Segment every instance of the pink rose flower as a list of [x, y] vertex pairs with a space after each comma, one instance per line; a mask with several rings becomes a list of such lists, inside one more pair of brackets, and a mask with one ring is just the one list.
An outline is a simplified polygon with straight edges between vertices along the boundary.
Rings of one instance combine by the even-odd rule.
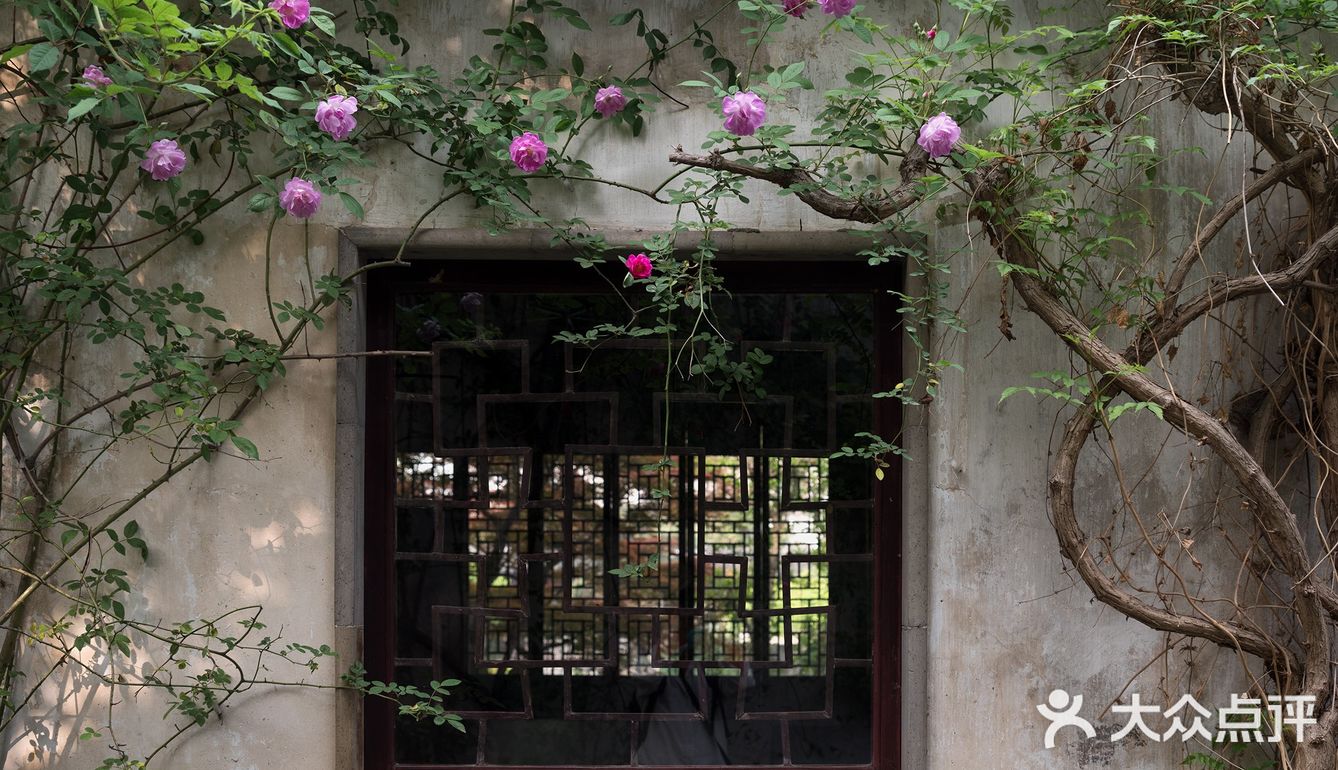
[[163, 181], [173, 178], [182, 172], [187, 164], [186, 155], [175, 140], [167, 139], [162, 139], [151, 143], [139, 168], [149, 173], [152, 179], [156, 181]]
[[724, 97], [722, 101], [722, 111], [725, 116], [724, 128], [738, 136], [748, 136], [754, 134], [758, 127], [762, 125], [766, 117], [766, 106], [762, 99], [750, 91], [746, 91]]
[[803, 18], [810, 4], [810, 0], [784, 0], [783, 5], [783, 12], [795, 18]]
[[933, 158], [948, 156], [961, 136], [961, 130], [952, 118], [942, 112], [929, 120], [920, 129], [917, 144], [922, 148]]
[[98, 88], [112, 85], [113, 82], [98, 65], [89, 65], [84, 70], [82, 74], [82, 79], [85, 85], [94, 88]]
[[653, 270], [653, 264], [650, 258], [644, 253], [631, 254], [624, 260], [629, 273], [635, 278], [642, 279], [649, 277]]
[[540, 137], [532, 132], [526, 132], [512, 140], [509, 151], [511, 159], [518, 169], [526, 173], [531, 173], [542, 168], [546, 161], [548, 149]]
[[851, 13], [858, 0], [817, 0], [823, 12], [834, 17], [843, 17]]
[[300, 27], [310, 18], [310, 5], [309, 0], [272, 0], [268, 7], [278, 12], [281, 22], [286, 28], [293, 29]]
[[358, 110], [357, 98], [339, 95], [332, 95], [318, 104], [315, 114], [315, 119], [319, 127], [337, 141], [342, 141], [353, 131], [357, 124], [356, 120], [353, 116]]
[[289, 215], [301, 219], [309, 218], [317, 211], [321, 203], [322, 195], [316, 187], [304, 179], [294, 177], [289, 179], [279, 197], [280, 205]]
[[618, 86], [608, 86], [598, 90], [594, 101], [595, 111], [605, 118], [609, 117], [623, 110], [627, 103], [627, 99]]

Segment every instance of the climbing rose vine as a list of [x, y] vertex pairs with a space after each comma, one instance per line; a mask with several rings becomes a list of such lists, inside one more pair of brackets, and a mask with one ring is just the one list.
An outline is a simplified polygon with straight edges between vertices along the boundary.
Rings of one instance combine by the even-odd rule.
[[[677, 4], [619, 5], [611, 18], [594, 19], [560, 0], [416, 5], [444, 14], [475, 5], [498, 12], [496, 26], [459, 30], [478, 55], [437, 55], [442, 40], [408, 40], [394, 5], [371, 0], [312, 7], [309, 1], [15, 0], [14, 38], [0, 56], [6, 89], [0, 158], [0, 409], [7, 488], [0, 548], [8, 608], [0, 607], [0, 731], [41, 751], [63, 729], [22, 705], [41, 702], [48, 674], [99, 657], [81, 674], [96, 686], [157, 692], [171, 723], [161, 744], [146, 746], [113, 731], [111, 707], [79, 742], [109, 752], [103, 770], [172, 766], [165, 748], [191, 727], [211, 722], [286, 660], [305, 674], [334, 652], [265, 632], [258, 605], [197, 619], [157, 618], [143, 596], [156, 578], [143, 502], [194, 464], [267, 460], [279, 452], [246, 436], [291, 366], [322, 365], [309, 337], [347, 307], [366, 272], [402, 268], [415, 233], [437, 213], [489, 231], [536, 229], [622, 291], [628, 310], [563, 339], [590, 349], [613, 337], [653, 338], [668, 352], [664, 368], [744, 403], [763, 397], [766, 357], [717, 331], [712, 302], [729, 288], [716, 266], [722, 237], [779, 210], [803, 215], [767, 225], [795, 229], [827, 218], [863, 238], [859, 258], [903, 273], [897, 316], [913, 366], [879, 397], [909, 409], [933, 405], [957, 367], [951, 335], [967, 328], [961, 286], [986, 286], [1001, 340], [1014, 339], [1013, 315], [1031, 310], [1029, 357], [1052, 357], [1042, 382], [1004, 392], [1038, 394], [1068, 410], [1042, 497], [1061, 552], [1091, 595], [1187, 649], [1225, 647], [1259, 692], [1318, 695], [1320, 741], [1279, 741], [1274, 764], [1294, 770], [1332, 770], [1338, 730], [1329, 659], [1338, 619], [1333, 550], [1321, 547], [1338, 498], [1294, 493], [1338, 465], [1334, 287], [1338, 285], [1333, 73], [1325, 46], [1338, 21], [1333, 3], [1148, 3], [1054, 8], [1040, 27], [1024, 28], [1025, 4], [948, 0], [918, 22], [898, 6], [867, 3], [885, 18], [867, 18], [854, 0], [812, 0], [724, 0], [685, 20]], [[1139, 538], [1125, 538], [1092, 511], [1138, 514], [1139, 496], [1115, 493], [1115, 505], [1095, 504], [1106, 479], [1125, 480], [1122, 466], [1078, 486], [1074, 469], [1103, 461], [1127, 429], [1130, 443], [1182, 438], [1191, 475], [1210, 465], [1240, 483], [1214, 500], [1212, 528], [1181, 527], [1179, 501], [1138, 487], [1156, 506]], [[371, 167], [414, 182], [423, 210], [377, 212], [413, 224], [392, 258], [322, 275], [315, 214], [336, 227], [364, 217], [359, 176]], [[246, 207], [264, 227], [263, 277], [236, 310], [207, 295], [217, 266], [239, 256], [233, 238]], [[593, 188], [661, 211], [640, 242], [610, 244], [599, 224], [554, 206]], [[394, 702], [401, 716], [463, 730], [442, 681], [427, 690], [368, 679], [355, 667], [341, 683]], [[1175, 367], [1178, 336], [1197, 325], [1241, 338], [1205, 386]], [[901, 436], [857, 435], [837, 453], [891, 467]], [[112, 495], [90, 490], [104, 465], [130, 480], [154, 462], [162, 475]], [[1164, 129], [1166, 116], [1220, 135], [1207, 151]], [[424, 314], [409, 330], [425, 346], [454, 332], [446, 321]], [[488, 300], [471, 291], [458, 308], [483, 331]], [[604, 168], [627, 145], [643, 149], [633, 168]], [[116, 369], [86, 377], [90, 345]], [[1250, 584], [1209, 589], [1213, 568]], [[1248, 553], [1201, 571], [1200, 556]], [[1241, 175], [1214, 187], [1215, 168]], [[1168, 588], [1189, 563], [1195, 578]], [[263, 308], [257, 329], [240, 321]], [[645, 53], [611, 62], [609, 51]]]

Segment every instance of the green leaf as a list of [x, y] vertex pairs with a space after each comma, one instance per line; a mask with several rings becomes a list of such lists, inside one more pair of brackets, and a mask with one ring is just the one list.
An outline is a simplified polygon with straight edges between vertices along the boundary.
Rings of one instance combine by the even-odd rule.
[[345, 207], [356, 217], [361, 220], [365, 218], [365, 213], [363, 207], [357, 199], [347, 193], [340, 191], [338, 194]]
[[215, 93], [206, 87], [197, 84], [184, 82], [175, 84], [177, 88], [200, 97], [206, 100], [211, 100], [217, 97]]
[[33, 46], [28, 52], [29, 70], [33, 73], [43, 72], [52, 68], [58, 63], [61, 55], [59, 49], [49, 43], [40, 43]]
[[333, 19], [323, 14], [313, 13], [309, 18], [316, 27], [330, 37], [334, 37], [336, 33], [336, 29]]
[[[257, 102], [275, 107], [281, 106], [274, 100], [269, 98], [260, 92], [259, 90], [249, 78], [237, 78], [235, 85], [239, 92]], [[267, 117], [270, 113], [260, 112], [262, 120]]]
[[249, 210], [255, 212], [259, 212], [273, 207], [275, 202], [275, 196], [269, 193], [261, 192], [252, 196], [248, 201], [247, 205]]
[[258, 450], [256, 446], [253, 442], [246, 438], [233, 435], [231, 439], [232, 444], [240, 451], [252, 460], [258, 460]]
[[532, 95], [531, 100], [532, 105], [540, 105], [549, 102], [560, 101], [570, 95], [570, 91], [565, 88], [557, 88], [548, 90], [540, 91]]
[[295, 58], [302, 59], [310, 59], [310, 57], [291, 36], [281, 31], [276, 31], [272, 33], [274, 38], [281, 48], [282, 48]]
[[306, 99], [305, 95], [293, 88], [285, 86], [276, 86], [269, 91], [269, 94], [275, 98], [290, 101], [302, 101]]
[[981, 160], [989, 160], [1006, 157], [1004, 154], [972, 145], [966, 142], [959, 141], [958, 146], [966, 150], [976, 157]]
[[555, 10], [560, 15], [572, 26], [578, 29], [589, 31], [591, 28], [589, 24], [575, 9], [561, 7]]
[[80, 101], [73, 107], [69, 111], [67, 115], [67, 122], [72, 122], [87, 113], [99, 104], [101, 100], [100, 97], [88, 97]]
[[3, 63], [26, 53], [33, 48], [33, 44], [26, 44], [13, 47], [5, 51], [3, 55], [0, 55], [0, 63]]

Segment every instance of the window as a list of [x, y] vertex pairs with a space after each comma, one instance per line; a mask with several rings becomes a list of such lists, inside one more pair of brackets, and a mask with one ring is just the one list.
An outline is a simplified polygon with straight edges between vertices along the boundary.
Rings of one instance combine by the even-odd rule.
[[[897, 748], [898, 514], [891, 502], [897, 473], [876, 481], [870, 461], [832, 455], [862, 431], [895, 432], [894, 402], [870, 397], [895, 381], [894, 312], [878, 271], [848, 263], [723, 267], [730, 296], [713, 296], [716, 325], [734, 347], [720, 361], [751, 361], [761, 376], [737, 379], [726, 365], [687, 384], [678, 373], [714, 354], [706, 342], [690, 341], [695, 317], [679, 318], [676, 336], [618, 337], [591, 347], [562, 338], [627, 319], [644, 291], [569, 263], [450, 262], [409, 275], [383, 269], [369, 287], [369, 346], [419, 353], [368, 363], [367, 654], [371, 675], [427, 689], [432, 681], [459, 679], [447, 703], [466, 719], [467, 733], [395, 715], [386, 703], [368, 699], [367, 767], [894, 766]], [[639, 577], [611, 573], [628, 565], [641, 565]]]

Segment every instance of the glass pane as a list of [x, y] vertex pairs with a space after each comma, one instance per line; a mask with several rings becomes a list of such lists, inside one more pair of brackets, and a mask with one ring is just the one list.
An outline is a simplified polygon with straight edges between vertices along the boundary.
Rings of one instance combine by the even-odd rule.
[[[451, 765], [776, 765], [867, 764], [871, 759], [872, 575], [872, 470], [865, 461], [829, 457], [857, 431], [872, 429], [874, 377], [873, 295], [738, 294], [715, 304], [721, 332], [734, 342], [733, 361], [757, 348], [770, 357], [753, 388], [681, 377], [707, 350], [662, 338], [605, 341], [593, 349], [554, 341], [561, 332], [583, 332], [627, 312], [614, 295], [432, 294], [400, 296], [396, 310], [396, 347], [432, 352], [396, 363], [396, 678], [422, 687], [445, 677], [463, 681], [448, 703], [466, 718], [467, 734], [402, 718], [395, 731], [397, 762]], [[609, 571], [655, 558], [659, 566], [640, 577], [618, 577]]]

